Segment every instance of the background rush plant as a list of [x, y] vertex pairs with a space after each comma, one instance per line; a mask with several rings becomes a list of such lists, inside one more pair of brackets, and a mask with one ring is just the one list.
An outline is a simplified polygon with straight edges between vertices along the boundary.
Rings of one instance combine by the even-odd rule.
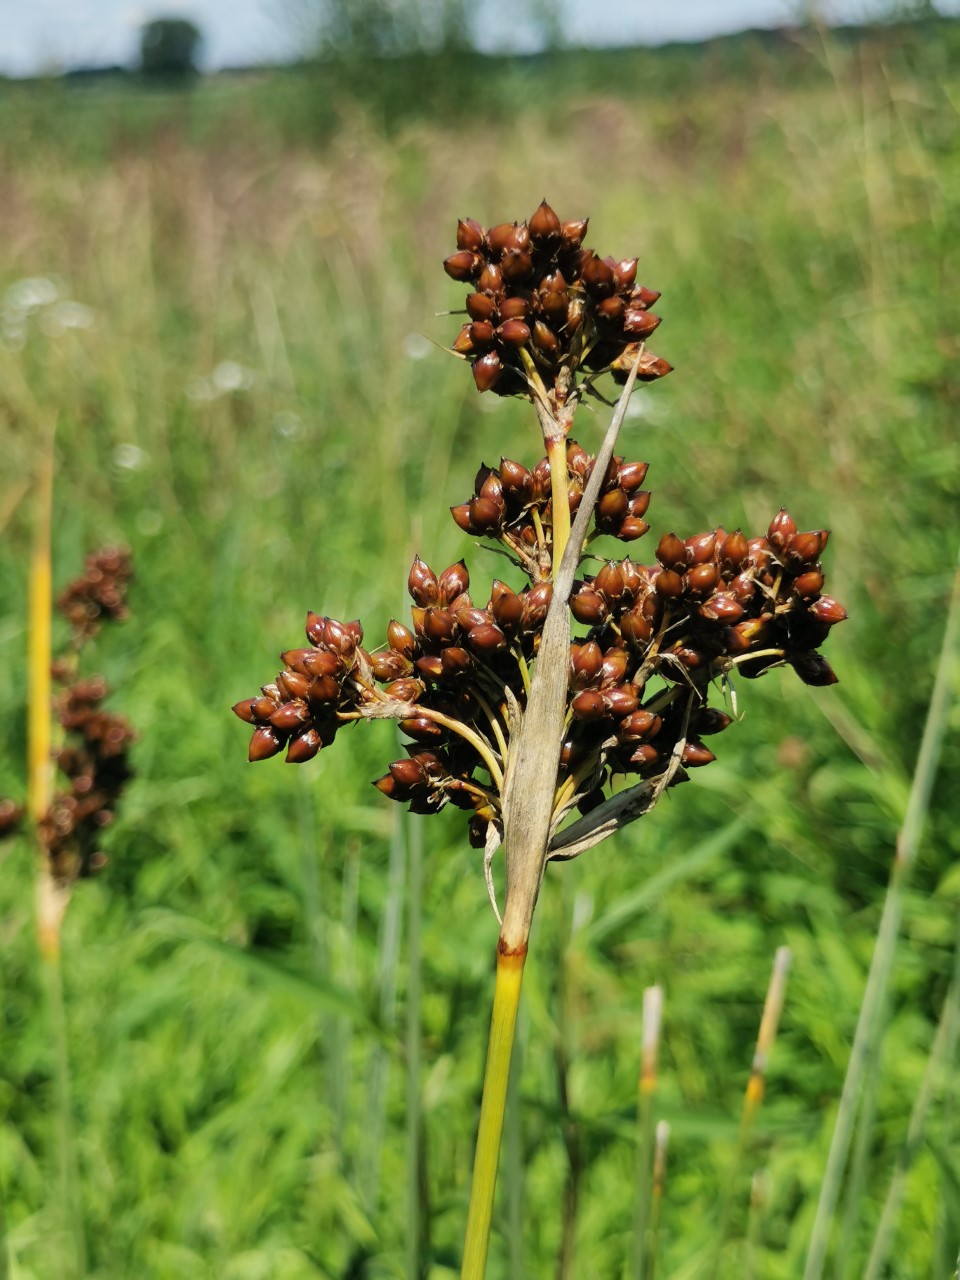
[[[421, 814], [452, 803], [470, 812], [471, 842], [485, 849], [488, 889], [497, 908], [488, 866], [501, 842], [506, 850], [506, 898], [497, 955], [497, 980], [462, 1273], [480, 1278], [485, 1268], [513, 1033], [530, 925], [547, 861], [574, 857], [652, 809], [664, 791], [716, 757], [701, 739], [727, 728], [732, 717], [708, 701], [715, 688], [725, 694], [734, 671], [751, 677], [788, 662], [806, 684], [826, 685], [837, 679], [818, 648], [846, 611], [822, 590], [826, 530], [801, 531], [784, 508], [757, 538], [719, 527], [685, 538], [669, 532], [658, 541], [655, 564], [607, 560], [596, 574], [574, 579], [587, 542], [603, 534], [631, 542], [647, 532], [646, 463], [627, 462], [613, 451], [637, 377], [656, 379], [670, 367], [646, 351], [641, 338], [657, 326], [646, 307], [659, 295], [636, 285], [636, 260], [604, 259], [582, 246], [586, 221], [563, 223], [544, 201], [529, 221], [484, 229], [471, 219], [458, 224], [458, 251], [444, 262], [449, 276], [476, 284], [454, 350], [471, 362], [478, 390], [523, 396], [533, 402], [548, 454], [530, 470], [511, 459], [479, 470], [473, 497], [451, 510], [464, 532], [492, 538], [530, 580], [519, 593], [495, 579], [483, 606], [474, 601], [463, 561], [437, 574], [417, 555], [408, 577], [413, 627], [391, 621], [384, 647], [365, 649], [362, 625], [309, 613], [306, 631], [309, 646], [283, 653], [284, 670], [256, 696], [235, 704], [236, 715], [254, 726], [249, 758], [259, 760], [283, 751], [292, 764], [311, 759], [351, 720], [394, 718], [412, 743], [376, 786]], [[602, 444], [593, 457], [568, 437], [576, 408], [603, 371], [625, 385]], [[587, 631], [570, 641], [570, 613]], [[637, 779], [618, 791], [621, 776]]]

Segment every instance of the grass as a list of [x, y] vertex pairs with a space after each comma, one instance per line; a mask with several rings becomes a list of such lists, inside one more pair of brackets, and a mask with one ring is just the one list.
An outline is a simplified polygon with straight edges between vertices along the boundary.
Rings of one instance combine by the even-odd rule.
[[[563, 1135], [575, 1123], [581, 1164], [573, 1242], [576, 1277], [621, 1275], [633, 1256], [637, 1068], [644, 988], [665, 988], [655, 1118], [669, 1124], [669, 1158], [657, 1226], [656, 1275], [694, 1280], [710, 1266], [771, 955], [784, 944], [793, 952], [789, 990], [748, 1155], [763, 1175], [762, 1211], [748, 1219], [748, 1167], [723, 1257], [732, 1277], [748, 1243], [752, 1274], [773, 1279], [801, 1274], [840, 1093], [935, 672], [958, 541], [957, 342], [958, 82], [936, 41], [829, 47], [810, 39], [795, 77], [776, 51], [756, 54], [746, 78], [715, 58], [646, 82], [614, 57], [606, 80], [520, 80], [509, 113], [479, 95], [453, 120], [341, 99], [321, 135], [310, 122], [331, 108], [320, 83], [267, 77], [248, 88], [212, 86], [111, 114], [109, 94], [82, 101], [20, 88], [1, 117], [3, 292], [25, 279], [52, 280], [60, 297], [25, 314], [8, 291], [0, 356], [0, 438], [4, 452], [0, 698], [10, 749], [0, 757], [0, 792], [23, 793], [29, 478], [35, 474], [44, 424], [57, 417], [55, 578], [71, 577], [86, 546], [129, 541], [138, 567], [133, 618], [93, 655], [139, 730], [137, 780], [107, 841], [109, 868], [75, 894], [63, 933], [63, 965], [88, 1276], [234, 1280], [457, 1275], [490, 999], [496, 926], [458, 814], [424, 823], [420, 920], [405, 907], [396, 975], [386, 970], [381, 937], [398, 912], [392, 814], [368, 785], [395, 751], [390, 727], [346, 734], [306, 770], [244, 766], [245, 736], [227, 708], [273, 674], [275, 654], [297, 641], [306, 607], [364, 620], [370, 638], [382, 634], [415, 548], [437, 569], [468, 551], [477, 584], [503, 570], [465, 545], [445, 508], [468, 494], [476, 465], [502, 449], [528, 462], [541, 453], [523, 407], [478, 399], [460, 367], [421, 339], [449, 340], [460, 293], [440, 272], [457, 216], [525, 216], [545, 194], [564, 216], [590, 212], [592, 243], [641, 256], [641, 279], [664, 292], [656, 349], [677, 367], [626, 425], [622, 448], [651, 462], [652, 527], [688, 533], [715, 521], [761, 529], [784, 500], [803, 527], [831, 526], [828, 578], [852, 615], [827, 647], [843, 683], [811, 696], [783, 672], [737, 688], [744, 721], [718, 740], [718, 762], [616, 841], [547, 874], [524, 980], [521, 1147], [495, 1212], [489, 1276], [552, 1274], [564, 1244], [560, 1210], [569, 1173]], [[847, 1277], [863, 1273], [951, 978], [959, 891], [955, 707], [904, 903], [864, 1196], [847, 1244]], [[64, 1274], [56, 1195], [55, 1075], [34, 940], [32, 849], [3, 845], [0, 1166], [11, 1278], [44, 1280]], [[942, 1274], [960, 1233], [960, 1203], [949, 1160], [949, 1080], [908, 1166], [891, 1276]], [[421, 1147], [413, 1202], [409, 1090], [418, 1048]], [[381, 1150], [370, 1151], [369, 1099], [383, 1092]], [[566, 1098], [561, 1106], [555, 1050], [562, 1026]], [[600, 437], [587, 418], [577, 432], [589, 447]]]

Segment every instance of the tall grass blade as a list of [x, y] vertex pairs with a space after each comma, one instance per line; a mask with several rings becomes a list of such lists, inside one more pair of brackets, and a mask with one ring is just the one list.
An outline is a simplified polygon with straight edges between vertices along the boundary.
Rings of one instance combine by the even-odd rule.
[[937, 1030], [922, 1081], [912, 1110], [905, 1142], [900, 1152], [885, 1201], [864, 1275], [864, 1280], [879, 1280], [890, 1251], [902, 1202], [907, 1177], [920, 1144], [927, 1115], [936, 1088], [942, 1084], [949, 1066], [954, 1063], [960, 1025], [960, 929], [955, 944], [953, 976], [946, 995]]
[[421, 1053], [421, 1004], [422, 966], [421, 943], [423, 875], [422, 819], [416, 815], [406, 815], [408, 859], [408, 970], [406, 1013], [406, 1224], [405, 1280], [421, 1280], [426, 1264], [421, 1252], [424, 1240], [423, 1207], [421, 1201], [421, 1153], [422, 1105], [420, 1075]]
[[821, 1280], [830, 1240], [830, 1232], [858, 1107], [859, 1096], [868, 1062], [875, 1055], [879, 1030], [902, 917], [904, 895], [926, 813], [940, 755], [940, 750], [950, 704], [954, 662], [960, 630], [960, 570], [955, 572], [950, 607], [925, 726], [895, 857], [840, 1101], [810, 1241], [803, 1280]]
[[507, 1129], [504, 1145], [504, 1184], [507, 1202], [509, 1265], [510, 1280], [525, 1280], [523, 1236], [523, 1215], [524, 1181], [522, 1104], [520, 1086], [523, 1058], [524, 1021], [520, 1019], [509, 1073], [507, 1101]]
[[745, 1155], [748, 1149], [756, 1116], [763, 1099], [767, 1066], [776, 1037], [785, 997], [787, 980], [792, 958], [790, 949], [783, 945], [776, 952], [766, 995], [751, 1072], [745, 1093], [735, 1157], [727, 1182], [710, 1273], [711, 1278], [718, 1276], [723, 1248], [726, 1241], [732, 1205]]
[[667, 1151], [670, 1132], [670, 1124], [662, 1120], [656, 1125], [650, 1223], [650, 1234], [651, 1238], [650, 1259], [648, 1271], [648, 1280], [654, 1280], [659, 1257], [660, 1225], [665, 1184]]
[[655, 985], [644, 989], [643, 998], [641, 1068], [638, 1084], [638, 1133], [634, 1235], [634, 1275], [637, 1280], [644, 1280], [646, 1266], [647, 1230], [652, 1211], [651, 1197], [654, 1129], [653, 1124], [653, 1101], [657, 1083], [657, 1074], [663, 1003], [663, 987]]

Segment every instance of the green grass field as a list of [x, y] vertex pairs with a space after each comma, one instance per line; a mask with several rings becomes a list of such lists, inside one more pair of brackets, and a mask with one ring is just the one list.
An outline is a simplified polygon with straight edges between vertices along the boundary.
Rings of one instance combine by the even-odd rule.
[[[960, 86], [952, 27], [932, 37], [843, 42], [806, 35], [790, 55], [758, 46], [738, 63], [704, 53], [661, 65], [653, 54], [562, 58], [527, 68], [464, 76], [465, 105], [441, 114], [382, 98], [333, 93], [319, 71], [211, 81], [184, 95], [6, 85], [0, 117], [0, 528], [0, 705], [6, 726], [0, 793], [22, 795], [31, 488], [45, 428], [57, 424], [55, 573], [63, 583], [102, 542], [130, 544], [138, 568], [130, 618], [90, 655], [138, 730], [135, 782], [105, 843], [109, 867], [77, 890], [64, 930], [64, 969], [86, 1275], [101, 1280], [289, 1280], [457, 1275], [491, 996], [496, 926], [461, 814], [409, 820], [369, 786], [398, 752], [390, 724], [349, 732], [303, 769], [245, 764], [247, 735], [228, 708], [274, 674], [279, 651], [299, 642], [306, 608], [363, 621], [372, 637], [408, 608], [404, 586], [414, 550], [438, 569], [466, 554], [478, 585], [504, 567], [457, 531], [447, 507], [469, 495], [478, 463], [542, 453], [525, 405], [477, 396], [466, 370], [436, 347], [452, 339], [462, 292], [440, 270], [462, 215], [491, 222], [529, 215], [545, 194], [564, 217], [591, 214], [589, 244], [640, 260], [640, 279], [663, 292], [655, 348], [677, 371], [639, 394], [621, 451], [650, 461], [652, 533], [633, 549], [648, 562], [660, 532], [740, 524], [759, 534], [784, 502], [803, 528], [831, 527], [827, 583], [851, 613], [826, 649], [841, 685], [810, 692], [787, 670], [738, 686], [743, 722], [718, 740], [718, 760], [627, 832], [546, 878], [527, 967], [515, 1084], [491, 1254], [490, 1277], [632, 1277], [642, 990], [658, 981], [666, 991], [656, 1118], [671, 1124], [657, 1276], [792, 1279], [801, 1275], [841, 1087], [936, 668], [960, 536], [959, 338]], [[855, 1175], [827, 1275], [861, 1277], [953, 970], [960, 896], [960, 719], [954, 706], [911, 884]], [[10, 1280], [57, 1280], [79, 1274], [64, 1223], [53, 1040], [34, 934], [34, 853], [23, 838], [0, 846], [0, 1178]], [[885, 1276], [948, 1280], [960, 1246], [957, 1072], [938, 1083]], [[773, 953], [790, 945], [794, 963], [763, 1107], [742, 1159], [735, 1159], [740, 1112]], [[606, 415], [583, 412], [577, 436], [595, 447]], [[726, 1195], [727, 1237], [712, 1271]]]

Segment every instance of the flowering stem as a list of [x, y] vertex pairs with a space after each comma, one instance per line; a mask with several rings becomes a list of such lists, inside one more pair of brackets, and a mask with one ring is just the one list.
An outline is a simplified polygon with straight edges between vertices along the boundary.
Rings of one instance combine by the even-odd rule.
[[526, 950], [526, 945], [517, 950], [508, 950], [501, 939], [498, 949], [493, 1007], [465, 1240], [461, 1280], [482, 1280], [485, 1274], [510, 1065]]
[[553, 435], [547, 439], [547, 455], [550, 463], [551, 479], [553, 550], [553, 572], [555, 576], [570, 536], [570, 514], [567, 479], [566, 439], [564, 435]]

